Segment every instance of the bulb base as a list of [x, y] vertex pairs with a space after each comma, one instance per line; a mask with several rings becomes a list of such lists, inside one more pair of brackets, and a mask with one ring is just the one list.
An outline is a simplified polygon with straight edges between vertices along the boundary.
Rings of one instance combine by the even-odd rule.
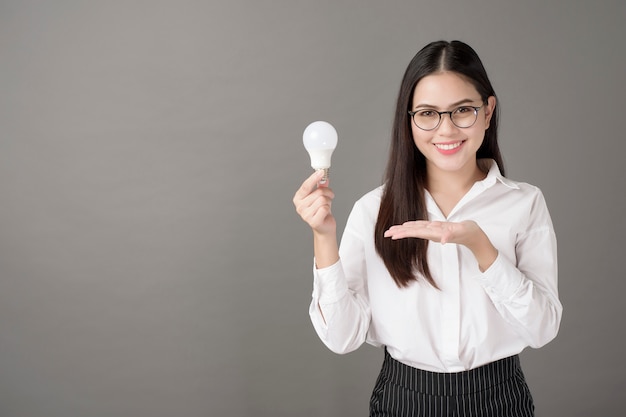
[[319, 184], [326, 184], [328, 181], [329, 176], [329, 172], [330, 168], [318, 168], [320, 169], [316, 169], [316, 171], [323, 171], [323, 175], [319, 182]]

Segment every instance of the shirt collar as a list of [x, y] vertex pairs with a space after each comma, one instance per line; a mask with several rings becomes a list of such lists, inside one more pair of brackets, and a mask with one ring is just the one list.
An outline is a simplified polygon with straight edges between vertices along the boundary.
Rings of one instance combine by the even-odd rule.
[[[513, 181], [506, 178], [502, 175], [496, 162], [492, 159], [478, 159], [479, 167], [483, 172], [488, 169], [487, 176], [482, 180], [476, 182], [468, 192], [457, 204], [448, 215], [447, 219], [451, 218], [466, 204], [488, 189], [494, 186], [499, 182], [509, 189], [514, 191], [520, 187]], [[446, 219], [443, 215], [430, 193], [426, 189], [425, 193], [427, 210], [431, 215], [433, 219]]]
[[503, 176], [502, 175], [497, 164], [495, 160], [491, 159], [479, 159], [478, 162], [480, 167], [484, 169], [488, 169], [488, 172], [486, 178], [479, 182], [483, 187], [485, 189], [492, 187], [497, 182], [499, 182], [511, 189], [519, 189], [519, 186], [515, 182], [508, 179]]

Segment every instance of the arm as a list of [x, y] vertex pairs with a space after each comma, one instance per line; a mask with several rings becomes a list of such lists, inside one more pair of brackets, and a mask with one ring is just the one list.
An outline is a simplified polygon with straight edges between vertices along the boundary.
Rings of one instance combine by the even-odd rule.
[[527, 342], [529, 346], [537, 348], [546, 344], [557, 336], [562, 314], [562, 306], [558, 298], [557, 277], [557, 253], [556, 238], [550, 223], [530, 229], [518, 237], [515, 253], [517, 259], [509, 259], [501, 253], [489, 269], [476, 277], [483, 287], [498, 311], [516, 330]]
[[[369, 323], [369, 310], [364, 294], [364, 271], [355, 265], [364, 265], [363, 258], [362, 242], [352, 234], [347, 225], [342, 242], [342, 259], [340, 259], [336, 236], [336, 223], [330, 211], [331, 202], [334, 195], [327, 185], [316, 185], [322, 176], [316, 172], [304, 182], [294, 197], [294, 204], [298, 213], [311, 227], [313, 231], [315, 261], [314, 272], [314, 289], [309, 311], [313, 325], [319, 337], [328, 348], [337, 353], [347, 353], [359, 347], [365, 340]], [[354, 224], [356, 216], [351, 214], [348, 225]], [[349, 282], [348, 276], [356, 278]]]
[[313, 296], [309, 312], [315, 329], [319, 337], [329, 349], [336, 353], [347, 353], [356, 349], [366, 340], [371, 315], [367, 296], [366, 281], [366, 272], [362, 231], [363, 225], [362, 213], [357, 202], [349, 217], [341, 240], [340, 255], [340, 260], [328, 268], [315, 270]]
[[558, 298], [557, 281], [557, 260], [556, 239], [547, 207], [541, 193], [537, 192], [528, 211], [527, 216], [517, 237], [514, 251], [497, 251], [483, 230], [474, 221], [466, 221], [458, 223], [420, 221], [410, 222], [390, 228], [385, 235], [390, 238], [395, 239], [414, 237], [428, 239], [443, 243], [456, 243], [470, 248], [476, 259], [481, 272], [474, 277], [481, 285], [500, 314], [531, 347], [539, 347], [547, 343], [555, 337], [558, 331], [562, 313], [562, 306]]
[[294, 196], [293, 202], [297, 212], [301, 217], [312, 229], [314, 238], [314, 252], [316, 260], [316, 266], [320, 268], [325, 268], [337, 262], [339, 258], [336, 234], [336, 222], [331, 211], [331, 207], [334, 194], [328, 186], [328, 182], [321, 184], [319, 183], [324, 174], [322, 170], [318, 170], [305, 180]]

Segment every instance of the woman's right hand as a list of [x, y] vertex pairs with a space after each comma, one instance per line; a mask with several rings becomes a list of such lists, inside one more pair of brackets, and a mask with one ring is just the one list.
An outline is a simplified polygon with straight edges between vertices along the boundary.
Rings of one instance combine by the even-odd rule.
[[293, 197], [293, 202], [297, 212], [301, 217], [312, 229], [315, 234], [324, 235], [336, 235], [336, 222], [332, 214], [331, 209], [332, 201], [334, 197], [334, 193], [328, 186], [328, 179], [324, 184], [320, 183], [324, 174], [323, 170], [318, 170], [305, 180]]

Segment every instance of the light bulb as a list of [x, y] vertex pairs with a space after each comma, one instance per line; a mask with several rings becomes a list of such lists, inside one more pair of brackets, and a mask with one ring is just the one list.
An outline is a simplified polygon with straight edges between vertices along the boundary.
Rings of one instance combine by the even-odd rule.
[[333, 126], [329, 123], [324, 121], [317, 121], [308, 125], [304, 131], [303, 136], [303, 143], [310, 156], [311, 162], [311, 167], [317, 170], [324, 170], [324, 175], [320, 183], [325, 183], [328, 179], [328, 172], [331, 165], [331, 157], [333, 152], [337, 145], [337, 132]]

